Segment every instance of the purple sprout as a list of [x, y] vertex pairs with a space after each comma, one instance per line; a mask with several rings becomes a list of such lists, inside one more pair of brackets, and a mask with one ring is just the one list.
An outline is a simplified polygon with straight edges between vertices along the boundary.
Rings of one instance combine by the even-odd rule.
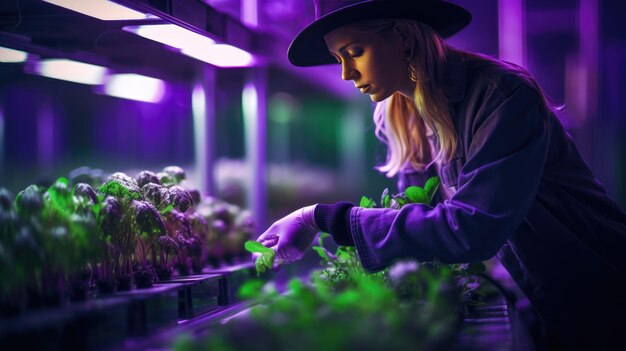
[[185, 212], [193, 206], [193, 201], [189, 191], [182, 187], [177, 185], [174, 185], [168, 189], [167, 203], [173, 205], [175, 209], [177, 209], [181, 212]]
[[147, 170], [143, 170], [145, 171], [141, 171], [137, 176], [136, 179], [138, 186], [142, 188], [142, 190], [145, 185], [152, 183], [161, 185], [159, 179], [154, 172]]
[[97, 195], [95, 191], [89, 184], [83, 183], [79, 183], [74, 186], [73, 192], [75, 196], [87, 199], [89, 204], [95, 204], [99, 203]]

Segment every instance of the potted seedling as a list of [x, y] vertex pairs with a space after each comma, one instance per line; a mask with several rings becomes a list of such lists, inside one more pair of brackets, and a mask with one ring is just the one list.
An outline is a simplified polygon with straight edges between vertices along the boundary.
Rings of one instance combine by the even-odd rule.
[[154, 279], [154, 269], [149, 263], [149, 253], [154, 251], [154, 247], [161, 236], [165, 235], [166, 231], [165, 225], [161, 216], [157, 210], [150, 202], [133, 200], [132, 205], [135, 211], [135, 216], [138, 230], [136, 255], [137, 259], [137, 267], [134, 275], [137, 288], [147, 288], [152, 287]]
[[195, 242], [191, 255], [192, 263], [192, 271], [196, 274], [200, 274], [206, 263], [207, 259], [206, 240], [207, 234], [209, 231], [209, 225], [204, 217], [194, 210], [188, 210], [188, 214], [187, 216], [190, 224], [191, 236]]
[[111, 247], [112, 258], [118, 291], [126, 291], [132, 289], [132, 264], [137, 242], [136, 234], [138, 230], [137, 227], [135, 211], [132, 205], [133, 201], [138, 201], [142, 200], [142, 195], [135, 180], [122, 173], [119, 172], [109, 177], [109, 180], [98, 188], [98, 194], [99, 198], [103, 199], [103, 205], [100, 212], [102, 217], [99, 222], [105, 224], [105, 236], [109, 236]]
[[168, 235], [163, 235], [158, 238], [154, 247], [153, 256], [155, 259], [155, 272], [158, 281], [165, 281], [171, 279], [172, 274], [173, 258], [177, 256], [180, 250], [177, 241]]
[[18, 218], [13, 206], [13, 194], [8, 190], [4, 188], [0, 188], [0, 276], [3, 279], [0, 285], [0, 316], [13, 316], [18, 314], [22, 311], [24, 301], [23, 297], [22, 288], [24, 285], [25, 276], [22, 271], [22, 267], [17, 265], [18, 260], [14, 256], [14, 248], [19, 227], [19, 223]]

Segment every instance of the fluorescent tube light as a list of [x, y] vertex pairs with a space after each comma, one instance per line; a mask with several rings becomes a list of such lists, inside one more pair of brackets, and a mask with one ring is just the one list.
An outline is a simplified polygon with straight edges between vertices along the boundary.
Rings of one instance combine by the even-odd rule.
[[123, 27], [124, 30], [167, 45], [181, 50], [183, 54], [219, 67], [242, 67], [251, 66], [254, 62], [253, 56], [249, 53], [234, 46], [223, 44], [218, 44], [213, 40], [207, 37], [173, 24], [161, 24], [157, 25], [150, 25], [128, 26]]
[[4, 47], [0, 47], [0, 62], [9, 63], [17, 63], [26, 61], [28, 55], [26, 52], [12, 49]]
[[107, 72], [107, 68], [100, 66], [64, 59], [46, 59], [34, 64], [33, 73], [51, 78], [52, 78], [90, 85], [98, 85], [103, 84], [105, 76]]
[[214, 44], [215, 41], [207, 37], [194, 32], [174, 24], [160, 24], [156, 25], [149, 25], [127, 26], [123, 27], [123, 30], [136, 34], [148, 39], [159, 42], [178, 49], [197, 46], [205, 46]]
[[215, 45], [200, 47], [201, 46], [182, 49], [182, 53], [186, 55], [219, 67], [227, 68], [228, 67], [247, 67], [254, 64], [254, 59], [253, 55], [243, 50], [233, 46], [225, 44], [215, 44]]
[[114, 74], [109, 76], [104, 88], [104, 93], [111, 96], [139, 101], [156, 103], [161, 101], [165, 92], [165, 84], [162, 80], [137, 74]]
[[42, 0], [44, 1], [74, 11], [103, 20], [128, 20], [145, 19], [150, 17], [149, 15], [136, 11], [119, 4], [106, 0]]

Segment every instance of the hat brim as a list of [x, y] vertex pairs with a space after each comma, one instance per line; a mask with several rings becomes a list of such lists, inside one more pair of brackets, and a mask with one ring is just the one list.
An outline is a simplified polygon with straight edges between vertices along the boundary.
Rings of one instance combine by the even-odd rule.
[[330, 54], [323, 38], [326, 34], [335, 29], [349, 24], [368, 20], [388, 18], [393, 19], [401, 18], [419, 21], [430, 26], [445, 38], [455, 34], [470, 23], [472, 16], [468, 11], [457, 5], [442, 1], [413, 1], [409, 2], [387, 1], [369, 1], [350, 5], [324, 15], [300, 31], [289, 46], [288, 53], [289, 60], [294, 66], [307, 67], [328, 64], [337, 63], [336, 59]]

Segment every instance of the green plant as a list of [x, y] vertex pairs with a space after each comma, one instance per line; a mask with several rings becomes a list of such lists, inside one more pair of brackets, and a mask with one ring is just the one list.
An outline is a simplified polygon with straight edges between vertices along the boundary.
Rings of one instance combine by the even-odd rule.
[[[239, 293], [241, 298], [254, 299], [259, 303], [250, 312], [250, 317], [228, 323], [199, 345], [206, 347], [212, 343], [242, 350], [258, 349], [261, 344], [272, 350], [359, 350], [400, 349], [421, 350], [450, 349], [462, 308], [467, 300], [464, 294], [477, 289], [473, 275], [481, 272], [482, 264], [449, 265], [438, 262], [417, 262], [413, 260], [400, 260], [381, 272], [370, 274], [364, 270], [355, 248], [340, 246], [333, 253], [323, 244], [329, 234], [321, 232], [313, 249], [321, 258], [321, 269], [313, 272], [308, 283], [295, 279], [289, 282], [286, 293], [279, 293], [272, 284], [265, 284], [260, 280], [250, 280], [241, 287]], [[439, 178], [430, 178], [424, 187], [408, 187], [404, 193], [392, 195], [385, 188], [380, 201], [382, 207], [397, 209], [412, 203], [430, 204], [439, 185]], [[247, 241], [245, 247], [248, 251], [260, 254], [256, 261], [258, 274], [274, 266], [275, 252], [255, 241]], [[370, 198], [362, 197], [360, 207], [375, 208], [377, 203]], [[247, 342], [236, 336], [242, 333], [254, 335], [254, 342]]]
[[268, 270], [272, 269], [275, 263], [276, 255], [275, 251], [271, 249], [264, 246], [256, 241], [249, 240], [244, 245], [246, 250], [252, 253], [259, 253], [260, 255], [255, 262], [257, 276], [263, 273]]

